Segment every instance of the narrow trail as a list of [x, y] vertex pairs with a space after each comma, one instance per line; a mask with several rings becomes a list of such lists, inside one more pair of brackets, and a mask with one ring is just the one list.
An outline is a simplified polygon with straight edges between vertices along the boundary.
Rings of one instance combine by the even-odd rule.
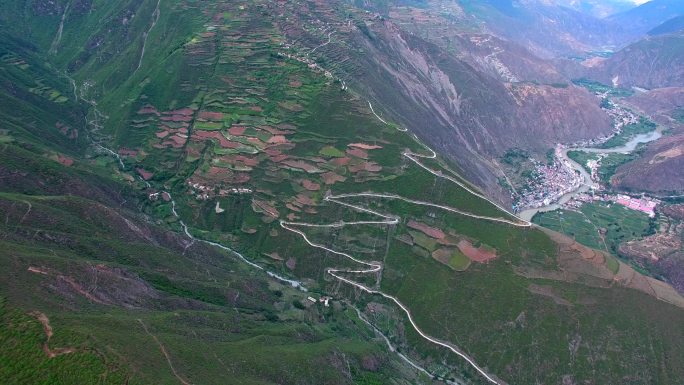
[[18, 223], [18, 225], [21, 225], [26, 218], [30, 213], [32, 209], [32, 205], [29, 201], [23, 200], [22, 201], [22, 202], [28, 205], [27, 210], [22, 217]]
[[325, 46], [331, 43], [331, 37], [334, 32], [335, 31], [333, 31], [328, 34], [328, 41], [312, 49], [307, 55], [313, 54], [316, 50]]
[[50, 324], [49, 318], [43, 313], [39, 311], [34, 311], [28, 314], [33, 316], [42, 324], [46, 337], [46, 341], [43, 345], [43, 350], [49, 358], [54, 358], [61, 355], [74, 353], [78, 350], [75, 348], [58, 348], [50, 349], [49, 344], [50, 340], [53, 335], [53, 330]]
[[[370, 109], [373, 114], [378, 119], [383, 123], [387, 125], [389, 125], [389, 123], [387, 122], [378, 115], [377, 114], [374, 110], [370, 101], [368, 101], [368, 104]], [[402, 132], [406, 132], [408, 130], [405, 128], [397, 128], [398, 130]]]
[[[415, 369], [420, 372], [426, 374], [429, 378], [434, 378], [435, 374], [422, 367], [414, 362], [405, 355], [397, 350], [392, 344], [388, 337], [380, 330], [367, 319], [365, 317], [359, 309], [352, 305], [349, 305], [354, 308], [360, 320], [370, 327], [369, 328], [382, 337], [386, 344], [390, 352], [396, 353], [402, 360]], [[464, 385], [458, 382], [447, 379], [442, 380], [449, 385]]]
[[68, 13], [69, 7], [70, 9], [71, 2], [70, 2], [66, 4], [66, 5], [59, 24], [58, 30], [49, 50], [50, 55], [51, 54], [55, 54], [57, 52], [57, 48], [59, 44], [61, 41], [65, 19]]
[[[476, 191], [456, 178], [439, 171], [434, 170], [428, 167], [419, 160], [420, 158], [425, 159], [436, 159], [437, 155], [433, 150], [423, 143], [415, 134], [411, 134], [415, 141], [425, 148], [431, 154], [427, 155], [414, 153], [410, 151], [405, 151], [402, 155], [433, 175], [440, 178], [446, 179], [456, 184], [471, 194], [488, 202], [496, 207], [500, 210], [513, 218], [517, 218], [514, 214], [499, 204], [493, 201], [486, 196]], [[370, 101], [368, 101], [368, 106], [375, 117], [384, 124], [389, 126], [390, 124], [377, 114], [374, 110]], [[531, 222], [520, 219], [518, 220], [522, 227], [528, 227], [533, 226]], [[408, 129], [397, 126], [395, 128], [400, 132], [407, 132]]]
[[171, 361], [170, 357], [161, 341], [153, 334], [149, 330], [141, 319], [136, 319], [141, 325], [146, 333], [153, 338], [158, 345], [161, 351], [165, 357], [170, 368], [174, 376], [184, 385], [190, 385], [190, 383], [184, 379], [178, 374], [173, 365]]
[[88, 88], [87, 83], [79, 90], [74, 79], [64, 72], [64, 75], [70, 82], [73, 88], [74, 96], [76, 102], [79, 100], [91, 106], [94, 116], [92, 119], [85, 118], [86, 122], [86, 126], [91, 126], [94, 130], [86, 130], [86, 131], [93, 146], [99, 150], [109, 154], [117, 160], [122, 170], [124, 170], [125, 166], [120, 155], [116, 152], [97, 141], [93, 137], [93, 132], [97, 132], [103, 127], [102, 120], [107, 119], [107, 116], [100, 111], [97, 107], [97, 102], [86, 98], [84, 94], [83, 88]]
[[[248, 265], [264, 272], [271, 277], [300, 289], [303, 291], [307, 291], [307, 290], [300, 281], [289, 279], [272, 272], [257, 264], [249, 260], [240, 253], [230, 248], [219, 243], [194, 237], [190, 232], [188, 227], [180, 217], [176, 210], [176, 202], [171, 198], [172, 208], [172, 213], [179, 221], [183, 230], [184, 234], [194, 242], [202, 242], [222, 249], [236, 256]], [[165, 192], [171, 197], [172, 197], [170, 192]]]
[[139, 60], [139, 62], [136, 68], [133, 73], [135, 74], [140, 68], [145, 54], [146, 45], [149, 35], [153, 29], [156, 25], [160, 17], [160, 0], [158, 0], [156, 7], [152, 15], [153, 21], [150, 27], [144, 34], [143, 43]]

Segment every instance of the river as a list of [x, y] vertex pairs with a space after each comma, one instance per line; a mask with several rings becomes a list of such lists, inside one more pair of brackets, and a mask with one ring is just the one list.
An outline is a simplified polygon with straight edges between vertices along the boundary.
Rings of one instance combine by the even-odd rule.
[[544, 206], [524, 210], [518, 213], [519, 218], [530, 222], [536, 213], [541, 212], [553, 211], [560, 208], [578, 194], [586, 192], [591, 188], [598, 188], [599, 186], [591, 180], [591, 175], [587, 172], [585, 168], [567, 156], [568, 151], [579, 151], [602, 154], [617, 153], [627, 154], [635, 150], [641, 144], [654, 141], [662, 137], [662, 130], [659, 128], [651, 132], [636, 135], [622, 146], [609, 148], [575, 147], [564, 149], [560, 152], [563, 161], [581, 174], [583, 181], [577, 188], [565, 194], [554, 203]]

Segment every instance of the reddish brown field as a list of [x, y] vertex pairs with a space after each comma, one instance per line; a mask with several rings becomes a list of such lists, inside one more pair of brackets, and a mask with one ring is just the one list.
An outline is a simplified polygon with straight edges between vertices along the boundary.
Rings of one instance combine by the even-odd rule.
[[337, 182], [343, 182], [347, 179], [346, 178], [342, 176], [332, 172], [329, 172], [322, 174], [321, 177], [324, 183], [328, 185], [332, 185]]
[[306, 179], [302, 181], [302, 185], [306, 190], [311, 191], [316, 191], [320, 190], [320, 184], [315, 183], [309, 180]]
[[281, 163], [287, 166], [294, 168], [301, 169], [309, 173], [314, 172], [318, 169], [315, 167], [303, 161], [297, 160], [285, 160], [287, 161], [282, 161]]
[[366, 151], [356, 148], [350, 148], [352, 149], [347, 149], [347, 154], [348, 154], [355, 157], [363, 159], [368, 159], [368, 154]]
[[275, 135], [268, 140], [267, 143], [272, 144], [280, 144], [287, 143], [289, 142], [284, 135]]
[[332, 160], [332, 163], [337, 166], [346, 166], [351, 160], [352, 159], [348, 157], [344, 157], [342, 158], [336, 158]]
[[430, 237], [437, 239], [442, 239], [446, 237], [445, 233], [441, 230], [437, 228], [434, 228], [422, 223], [410, 220], [407, 225], [408, 227], [422, 232]]
[[154, 175], [154, 174], [141, 168], [139, 168], [136, 170], [141, 177], [145, 180], [147, 180], [151, 179]]
[[352, 143], [347, 146], [357, 148], [364, 150], [368, 150], [379, 149], [383, 148], [382, 146], [365, 144], [366, 143]]
[[230, 135], [239, 136], [243, 135], [246, 129], [246, 127], [242, 126], [232, 126], [228, 131]]
[[471, 260], [475, 262], [482, 263], [486, 263], [496, 258], [497, 256], [495, 251], [486, 248], [482, 246], [478, 248], [474, 247], [472, 243], [466, 240], [461, 240], [457, 245], [460, 251], [465, 255]]
[[199, 119], [203, 120], [212, 121], [222, 121], [224, 116], [224, 114], [220, 112], [215, 112], [203, 111], [199, 113]]
[[74, 164], [74, 160], [66, 156], [60, 154], [58, 155], [57, 156], [57, 161], [61, 164], [67, 167], [69, 167], [73, 165]]
[[162, 115], [157, 111], [155, 107], [150, 105], [146, 105], [140, 109], [137, 113], [141, 115], [147, 115], [152, 114], [158, 116]]
[[220, 133], [216, 131], [197, 131], [193, 133], [192, 138], [196, 140], [202, 141], [208, 139], [214, 139], [218, 140], [220, 147], [225, 148], [237, 148], [240, 146], [239, 143], [233, 142], [227, 139]]

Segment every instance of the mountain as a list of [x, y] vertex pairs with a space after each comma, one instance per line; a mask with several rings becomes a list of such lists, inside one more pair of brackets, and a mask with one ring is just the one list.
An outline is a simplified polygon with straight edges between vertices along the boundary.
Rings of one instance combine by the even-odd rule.
[[589, 76], [608, 84], [612, 83], [619, 86], [628, 87], [636, 86], [648, 89], [667, 87], [678, 87], [684, 85], [684, 68], [681, 64], [684, 57], [684, 32], [673, 33], [673, 34], [650, 36], [644, 38], [620, 50], [605, 60], [594, 62], [588, 71]]
[[681, 171], [684, 166], [684, 135], [680, 132], [664, 138], [649, 146], [639, 159], [619, 167], [611, 180], [611, 184], [620, 189], [628, 191], [645, 191], [659, 196], [680, 195], [684, 190], [684, 181], [681, 177]]
[[680, 31], [684, 28], [684, 15], [678, 16], [668, 20], [656, 27], [650, 30], [647, 34], [652, 36], [659, 35], [674, 33]]
[[625, 99], [626, 103], [633, 108], [647, 115], [659, 123], [666, 126], [674, 126], [683, 123], [680, 111], [684, 108], [684, 87], [672, 87], [668, 88], [661, 88], [635, 94]]
[[642, 36], [650, 30], [671, 19], [678, 16], [684, 15], [684, 3], [678, 0], [652, 0], [630, 10], [610, 16], [606, 20], [622, 26], [627, 33], [634, 38]]
[[647, 115], [665, 127], [670, 128], [670, 134], [647, 146], [642, 156], [637, 160], [619, 167], [613, 179], [614, 187], [630, 191], [644, 191], [661, 196], [680, 195], [684, 190], [684, 182], [679, 171], [684, 163], [684, 138], [682, 134], [684, 127], [684, 88], [678, 87], [662, 88], [635, 94], [624, 101], [637, 110]]
[[574, 56], [591, 51], [600, 51], [622, 44], [624, 40], [620, 26], [608, 21], [596, 18], [590, 15], [552, 2], [529, 0], [525, 1], [513, 0], [488, 0], [484, 1], [462, 0], [460, 2], [465, 12], [480, 21], [494, 34], [516, 42], [531, 50], [535, 54], [544, 58], [553, 58], [561, 56]]
[[[0, 309], [3, 377], [14, 383], [348, 384], [437, 384], [620, 383], [674, 383], [684, 376], [683, 329], [671, 326], [684, 324], [684, 299], [670, 285], [642, 274], [614, 257], [518, 219], [480, 189], [496, 180], [496, 158], [509, 147], [523, 146], [543, 155], [552, 144], [605, 134], [612, 126], [593, 95], [570, 84], [548, 64], [517, 45], [470, 31], [458, 40], [460, 54], [438, 39], [419, 35], [387, 16], [368, 12], [345, 1], [86, 1], [8, 1], [0, 15], [0, 111], [6, 123], [0, 132]], [[547, 71], [537, 76], [527, 65]]]
[[126, 383], [137, 384], [184, 382], [190, 377], [194, 383], [348, 383], [351, 376], [360, 381], [372, 379], [425, 382], [362, 323], [352, 308], [335, 301], [336, 314], [329, 314], [306, 299], [309, 294], [272, 280], [243, 263], [234, 252], [186, 237], [173, 213], [171, 195], [149, 187], [134, 178], [135, 168], [120, 170], [118, 160], [106, 151], [88, 109], [93, 107], [75, 95], [70, 81], [44, 62], [48, 55], [23, 40], [2, 34], [0, 38], [0, 111], [4, 124], [0, 132], [0, 215], [5, 218], [0, 226], [0, 265], [3, 271], [0, 283], [0, 339], [4, 347], [1, 353], [3, 383]]
[[628, 0], [556, 0], [554, 1], [549, 1], [560, 5], [574, 9], [580, 12], [586, 13], [598, 18], [604, 18], [614, 14], [625, 12], [635, 7], [634, 1]]
[[[499, 179], [503, 176], [497, 161], [507, 150], [514, 147], [528, 149], [541, 158], [558, 139], [570, 142], [608, 133], [611, 129], [610, 120], [599, 107], [599, 100], [582, 88], [576, 87], [554, 70], [550, 63], [536, 57], [518, 45], [485, 34], [457, 33], [446, 41], [435, 36], [445, 36], [440, 32], [449, 21], [423, 9], [411, 9], [405, 13], [400, 10], [392, 10], [389, 17], [372, 16], [350, 31], [341, 31], [332, 42], [316, 50], [316, 57], [338, 76], [376, 103], [377, 110], [390, 115], [406, 126], [428, 144], [434, 146], [452, 159], [470, 180], [485, 189], [491, 195], [507, 203], [510, 194], [500, 186]], [[307, 15], [292, 15], [292, 24], [285, 29], [301, 42], [312, 39], [311, 48], [326, 41], [299, 30]], [[410, 23], [408, 28], [403, 27], [410, 16], [422, 21]], [[334, 21], [324, 14], [323, 24], [332, 25]], [[346, 50], [347, 46], [359, 47], [360, 54]]]

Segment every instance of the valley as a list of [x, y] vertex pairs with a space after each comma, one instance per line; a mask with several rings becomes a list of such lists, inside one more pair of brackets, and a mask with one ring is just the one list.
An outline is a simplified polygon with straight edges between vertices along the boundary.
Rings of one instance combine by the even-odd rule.
[[[0, 288], [0, 339], [11, 348], [1, 353], [0, 376], [10, 383], [350, 384], [529, 384], [676, 383], [684, 376], [684, 329], [684, 298], [681, 294], [681, 212], [674, 190], [649, 191], [649, 216], [631, 202], [647, 190], [632, 181], [647, 167], [668, 167], [674, 187], [683, 175], [669, 164], [679, 160], [678, 90], [627, 90], [622, 84], [603, 85], [604, 73], [568, 64], [568, 56], [598, 51], [600, 45], [629, 46], [621, 30], [575, 8], [530, 2], [509, 9], [505, 2], [295, 0], [291, 1], [99, 0], [11, 0], [0, 17]], [[501, 20], [511, 21], [519, 30], [502, 27]], [[575, 22], [548, 25], [547, 19]]]

